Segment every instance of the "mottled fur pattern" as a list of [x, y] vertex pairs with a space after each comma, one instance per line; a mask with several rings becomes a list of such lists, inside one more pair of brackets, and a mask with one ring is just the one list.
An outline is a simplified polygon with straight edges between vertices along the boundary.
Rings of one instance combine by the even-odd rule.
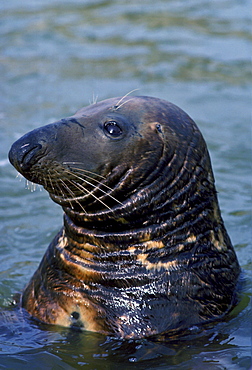
[[52, 199], [64, 208], [64, 226], [52, 242], [38, 268], [22, 295], [22, 305], [31, 315], [45, 323], [55, 324], [98, 332], [124, 338], [138, 338], [161, 334], [171, 335], [197, 325], [218, 319], [228, 313], [234, 303], [236, 286], [239, 274], [239, 265], [233, 248], [221, 218], [208, 151], [204, 140], [197, 126], [188, 115], [179, 108], [163, 100], [147, 97], [126, 97], [109, 99], [82, 109], [73, 116], [32, 131], [13, 144], [9, 157], [11, 162], [24, 177], [31, 181], [42, 185], [49, 193]]

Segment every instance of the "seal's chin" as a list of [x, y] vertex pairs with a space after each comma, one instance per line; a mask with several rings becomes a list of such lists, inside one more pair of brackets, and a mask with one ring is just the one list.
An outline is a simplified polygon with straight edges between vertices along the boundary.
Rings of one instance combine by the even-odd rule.
[[49, 192], [49, 195], [52, 200], [56, 203], [62, 206], [64, 206], [66, 204], [66, 200], [61, 196], [53, 194], [54, 193]]
[[78, 213], [82, 211], [82, 212], [86, 213], [84, 208], [81, 204], [81, 201], [83, 201], [84, 196], [77, 196], [70, 198], [68, 198], [64, 196], [57, 195], [51, 192], [49, 192], [50, 197], [53, 201], [61, 206], [65, 209], [66, 208], [72, 209], [74, 212]]
[[97, 197], [90, 199], [90, 195], [78, 195], [68, 198], [65, 196], [57, 195], [49, 191], [49, 195], [51, 199], [62, 207], [65, 213], [69, 215], [72, 219], [77, 218], [81, 218], [86, 215], [96, 215], [100, 213], [104, 214], [104, 213], [112, 211], [111, 207], [107, 206], [107, 204]]

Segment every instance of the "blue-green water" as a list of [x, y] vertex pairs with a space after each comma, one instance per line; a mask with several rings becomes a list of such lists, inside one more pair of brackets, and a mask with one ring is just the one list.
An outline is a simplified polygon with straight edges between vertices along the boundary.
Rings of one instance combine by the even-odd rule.
[[[138, 0], [83, 0], [22, 0], [3, 0], [0, 5], [0, 166], [0, 229], [0, 306], [3, 310], [0, 320], [0, 369], [171, 369], [248, 369], [250, 365], [251, 347], [251, 309], [250, 300], [252, 289], [251, 208], [251, 131], [250, 124], [251, 81], [249, 55], [251, 50], [250, 9], [249, 1], [219, 0]], [[20, 292], [36, 268], [47, 246], [62, 224], [62, 212], [39, 187], [35, 192], [27, 191], [25, 181], [16, 179], [16, 172], [7, 161], [7, 152], [14, 141], [29, 130], [69, 115], [93, 101], [122, 95], [134, 89], [139, 89], [136, 94], [156, 96], [173, 102], [189, 113], [199, 126], [208, 144], [212, 160], [223, 218], [236, 250], [243, 272], [244, 285], [240, 303], [227, 319], [202, 333], [194, 333], [190, 337], [168, 343], [155, 343], [148, 340], [134, 341], [115, 341], [94, 333], [77, 333], [64, 329], [36, 324], [9, 307], [15, 293]]]

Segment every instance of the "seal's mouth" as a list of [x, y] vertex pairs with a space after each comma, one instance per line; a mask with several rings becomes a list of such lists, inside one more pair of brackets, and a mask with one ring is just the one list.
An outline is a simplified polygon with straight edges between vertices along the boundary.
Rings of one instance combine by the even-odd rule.
[[105, 175], [100, 173], [104, 172], [102, 169], [95, 172], [90, 171], [83, 168], [83, 163], [79, 162], [59, 162], [52, 154], [48, 155], [49, 151], [47, 144], [43, 147], [38, 141], [33, 143], [24, 137], [14, 143], [9, 153], [9, 159], [13, 166], [29, 181], [36, 184], [42, 185], [49, 194], [52, 200], [63, 207], [68, 208], [77, 213], [87, 214], [101, 211], [110, 210], [113, 206], [122, 204], [114, 193], [114, 186], [120, 178], [120, 174], [116, 174], [111, 175], [110, 171], [105, 171]]
[[38, 141], [33, 142], [24, 137], [14, 143], [9, 153], [9, 159], [12, 164], [27, 180], [37, 184], [42, 185], [49, 194], [52, 200], [65, 208], [69, 208], [74, 211], [86, 214], [89, 209], [95, 210], [95, 207], [98, 211], [105, 210], [109, 210], [113, 205], [122, 203], [112, 193], [114, 192], [113, 185], [109, 185], [110, 181], [106, 181], [110, 174], [109, 171], [106, 177], [100, 174], [83, 168], [83, 163], [79, 162], [58, 162], [52, 154], [48, 155], [49, 150], [47, 144], [43, 147]]

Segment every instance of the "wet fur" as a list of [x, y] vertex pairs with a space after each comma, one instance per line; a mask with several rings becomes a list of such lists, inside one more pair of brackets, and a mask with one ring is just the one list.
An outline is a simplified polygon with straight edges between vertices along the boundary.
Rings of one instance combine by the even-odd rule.
[[[137, 338], [165, 333], [172, 334], [222, 317], [233, 307], [239, 271], [237, 259], [220, 214], [209, 155], [203, 138], [196, 125], [187, 114], [172, 104], [159, 99], [147, 97], [124, 97], [101, 102], [80, 110], [73, 116], [27, 134], [13, 145], [10, 154], [11, 163], [29, 180], [44, 186], [53, 200], [64, 208], [64, 226], [50, 245], [38, 269], [23, 292], [22, 304], [32, 316], [47, 323], [79, 328], [126, 338]], [[124, 130], [121, 138], [110, 137], [104, 130], [106, 122], [119, 122]]]

